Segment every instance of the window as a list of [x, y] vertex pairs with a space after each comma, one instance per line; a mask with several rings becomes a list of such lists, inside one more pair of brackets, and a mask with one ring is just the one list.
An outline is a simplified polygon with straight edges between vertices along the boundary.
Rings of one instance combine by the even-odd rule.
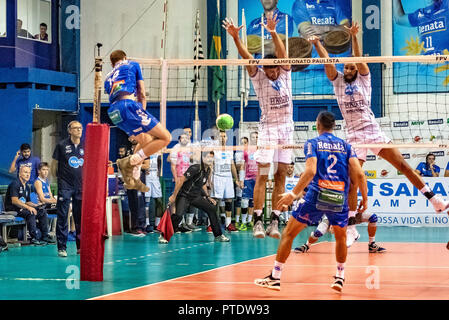
[[0, 37], [6, 37], [6, 0], [0, 0]]
[[[18, 0], [17, 3], [18, 6], [17, 11], [18, 16], [16, 24], [17, 30], [17, 36], [23, 38], [32, 39], [44, 42], [51, 42], [51, 0]], [[6, 0], [0, 0], [1, 2]]]

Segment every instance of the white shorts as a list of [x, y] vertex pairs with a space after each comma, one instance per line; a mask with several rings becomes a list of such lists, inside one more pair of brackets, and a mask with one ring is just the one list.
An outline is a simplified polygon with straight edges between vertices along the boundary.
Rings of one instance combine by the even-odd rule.
[[[386, 144], [391, 143], [391, 139], [386, 136], [381, 130], [375, 127], [373, 128], [369, 127], [355, 133], [351, 133], [351, 135], [347, 135], [347, 142], [352, 145], [357, 144]], [[368, 148], [354, 148], [355, 151], [359, 160], [366, 161]], [[383, 148], [370, 148], [371, 152], [377, 156], [382, 149]]]
[[231, 177], [225, 177], [213, 176], [213, 185], [211, 195], [212, 198], [219, 199], [233, 199], [235, 196], [234, 189], [234, 185], [233, 178]]
[[[266, 146], [270, 146], [289, 145], [293, 144], [293, 125], [289, 124], [281, 124], [277, 126], [259, 126], [258, 143], [258, 147]], [[272, 163], [281, 163], [290, 164], [292, 161], [292, 149], [258, 149], [254, 156], [256, 161], [263, 164]]]
[[162, 196], [162, 192], [160, 182], [161, 181], [157, 180], [146, 179], [146, 186], [149, 187], [149, 191], [145, 193], [145, 197], [154, 198], [161, 198]]

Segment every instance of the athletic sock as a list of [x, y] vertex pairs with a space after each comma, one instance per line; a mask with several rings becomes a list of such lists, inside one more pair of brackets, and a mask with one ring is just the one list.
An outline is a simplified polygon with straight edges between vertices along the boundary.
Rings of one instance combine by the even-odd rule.
[[280, 216], [281, 212], [280, 210], [274, 210], [272, 211], [278, 218]]
[[161, 219], [162, 218], [157, 217], [156, 216], [155, 223], [156, 228], [159, 224]]
[[236, 215], [235, 217], [236, 223], [239, 223], [240, 221], [240, 215]]
[[271, 276], [276, 279], [280, 279], [284, 263], [281, 263], [277, 261], [275, 261]]
[[230, 217], [226, 217], [226, 227], [228, 227], [231, 223], [232, 222], [232, 218]]
[[250, 223], [252, 220], [253, 216], [252, 215], [248, 215], [247, 218], [247, 223]]
[[336, 277], [339, 277], [344, 279], [344, 271], [345, 263], [337, 263], [337, 268]]
[[373, 243], [374, 241], [375, 243], [375, 237], [369, 237], [369, 244]]
[[261, 216], [262, 215], [262, 211], [264, 210], [254, 210], [254, 214], [258, 215], [256, 216]]
[[187, 218], [186, 221], [187, 219], [187, 224], [190, 225], [193, 223], [193, 218], [194, 214], [187, 214]]
[[131, 156], [130, 160], [130, 164], [134, 166], [135, 165], [142, 163], [147, 157], [143, 151], [143, 148], [136, 153]]
[[431, 190], [428, 185], [425, 185], [420, 191], [427, 199], [431, 200], [435, 195]]
[[242, 224], [247, 223], [247, 220], [248, 214], [243, 214], [240, 216], [242, 216], [241, 220]]

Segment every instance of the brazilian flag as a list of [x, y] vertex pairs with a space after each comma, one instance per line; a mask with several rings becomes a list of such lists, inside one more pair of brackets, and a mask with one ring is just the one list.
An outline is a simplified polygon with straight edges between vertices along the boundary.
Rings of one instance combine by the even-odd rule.
[[[210, 68], [213, 70], [212, 89], [212, 99], [215, 103], [223, 97], [225, 93], [225, 74], [223, 66], [214, 66]], [[222, 45], [221, 36], [220, 19], [217, 13], [213, 33], [213, 40], [211, 44], [210, 53], [209, 59], [222, 59]]]

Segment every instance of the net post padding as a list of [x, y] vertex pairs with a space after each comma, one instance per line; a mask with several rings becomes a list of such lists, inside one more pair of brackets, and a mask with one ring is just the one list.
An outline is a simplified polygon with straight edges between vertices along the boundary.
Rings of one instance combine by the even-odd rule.
[[84, 164], [83, 169], [83, 186], [82, 207], [81, 230], [81, 255], [80, 260], [82, 281], [103, 281], [104, 245], [107, 187], [107, 176], [109, 149], [109, 126], [106, 124], [91, 124], [87, 124], [86, 134]]

